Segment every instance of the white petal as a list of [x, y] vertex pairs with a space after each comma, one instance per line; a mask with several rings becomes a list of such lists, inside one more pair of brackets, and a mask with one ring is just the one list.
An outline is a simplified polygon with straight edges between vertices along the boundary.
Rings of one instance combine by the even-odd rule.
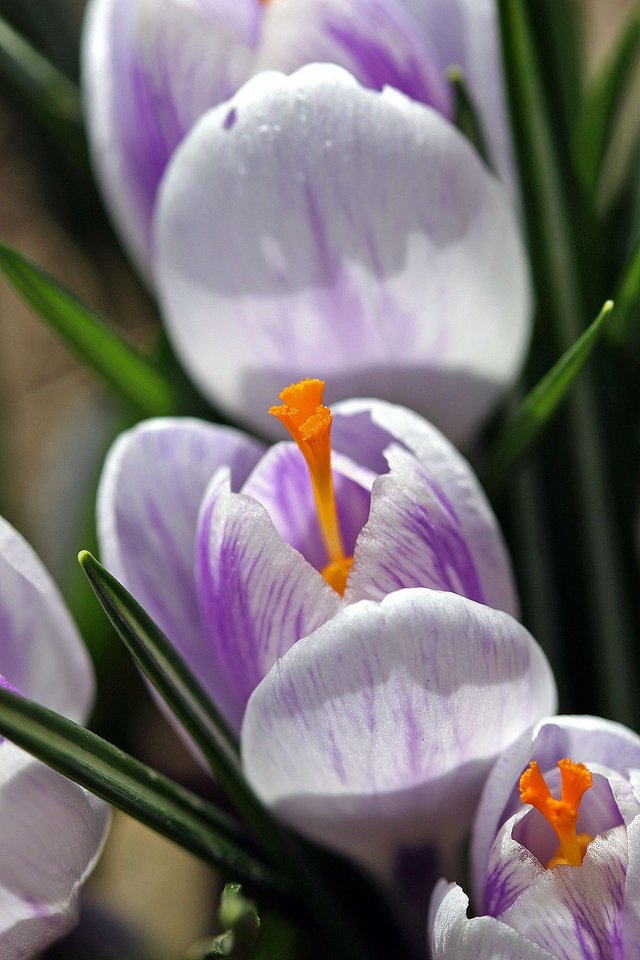
[[0, 673], [25, 696], [80, 722], [86, 719], [93, 698], [94, 680], [90, 658], [55, 584], [30, 546], [4, 519], [0, 518]]
[[231, 493], [227, 470], [221, 469], [214, 477], [205, 496], [199, 522], [197, 550], [197, 576], [202, 615], [207, 632], [208, 670], [204, 672], [207, 686], [233, 725], [239, 727], [247, 699], [275, 662], [298, 640], [333, 616], [341, 606], [341, 600], [320, 575], [300, 554], [281, 539], [263, 506], [249, 496]]
[[277, 663], [249, 700], [242, 731], [243, 763], [250, 781], [264, 802], [300, 830], [359, 859], [384, 873], [394, 866], [388, 862], [400, 845], [457, 839], [467, 830], [485, 774], [498, 752], [556, 701], [553, 680], [545, 657], [527, 632], [511, 617], [452, 594], [427, 590], [402, 590], [377, 603], [363, 601], [347, 607], [313, 634], [300, 641]]
[[258, 443], [238, 431], [187, 418], [165, 418], [143, 422], [120, 436], [107, 456], [98, 493], [98, 523], [102, 562], [135, 597], [168, 636], [197, 675], [205, 680], [210, 666], [209, 644], [201, 624], [195, 578], [195, 556], [198, 515], [206, 487], [220, 465], [231, 466], [234, 485], [240, 486], [259, 457], [262, 449]]
[[109, 822], [109, 808], [100, 800], [30, 757], [6, 740], [0, 747], [0, 931], [0, 954], [3, 960], [22, 960], [39, 954], [46, 946], [69, 930], [77, 922], [79, 890], [95, 865], [102, 848]]
[[157, 281], [170, 336], [187, 368], [208, 396], [263, 432], [275, 432], [266, 412], [283, 385], [309, 375], [327, 379], [331, 400], [367, 393], [402, 402], [425, 413], [455, 439], [464, 441], [483, 418], [501, 390], [515, 378], [530, 334], [529, 274], [514, 214], [504, 189], [489, 175], [466, 140], [442, 116], [388, 88], [382, 94], [363, 89], [338, 67], [312, 65], [289, 77], [264, 73], [249, 83], [229, 103], [206, 114], [176, 152], [161, 187], [156, 216]]
[[[450, 590], [518, 616], [518, 605], [508, 555], [496, 518], [469, 464], [431, 424], [409, 410], [376, 400], [342, 402], [334, 407], [333, 437], [337, 450], [351, 450], [354, 457], [385, 472], [376, 482], [372, 496], [370, 519], [357, 544], [356, 561], [348, 585], [347, 599], [378, 598], [396, 588], [417, 585]], [[384, 456], [392, 469], [387, 475], [381, 462]]]
[[554, 960], [553, 956], [520, 935], [506, 925], [491, 917], [482, 917], [469, 920], [467, 916], [469, 901], [463, 890], [455, 884], [448, 885], [442, 880], [434, 891], [431, 904], [429, 928], [432, 960]]

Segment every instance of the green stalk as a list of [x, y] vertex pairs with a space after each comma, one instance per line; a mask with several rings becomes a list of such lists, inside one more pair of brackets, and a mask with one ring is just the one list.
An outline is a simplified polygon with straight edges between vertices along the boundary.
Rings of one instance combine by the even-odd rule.
[[[561, 178], [560, 158], [554, 142], [525, 0], [498, 0], [513, 126], [524, 196], [531, 255], [539, 296], [556, 337], [558, 352], [565, 352], [581, 334], [587, 313], [581, 288], [574, 229]], [[574, 452], [573, 480], [580, 511], [580, 541], [576, 554], [585, 557], [587, 582], [586, 597], [601, 653], [599, 664], [605, 688], [603, 705], [609, 716], [630, 724], [638, 720], [638, 681], [628, 665], [633, 662], [634, 643], [629, 602], [623, 587], [624, 579], [606, 473], [606, 454], [600, 426], [595, 380], [588, 370], [568, 401], [567, 410]]]

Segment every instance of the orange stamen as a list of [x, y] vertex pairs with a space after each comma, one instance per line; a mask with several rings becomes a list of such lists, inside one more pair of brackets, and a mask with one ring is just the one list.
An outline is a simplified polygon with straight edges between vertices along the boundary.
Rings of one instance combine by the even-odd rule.
[[353, 558], [345, 555], [336, 508], [331, 465], [331, 435], [332, 415], [330, 409], [322, 404], [325, 383], [321, 380], [305, 379], [286, 388], [280, 394], [282, 405], [272, 407], [269, 412], [280, 420], [289, 432], [303, 454], [309, 470], [321, 530], [329, 561], [321, 573], [327, 581], [339, 594], [343, 595]]
[[557, 865], [581, 866], [587, 846], [593, 838], [587, 834], [577, 834], [577, 822], [580, 803], [584, 794], [592, 785], [592, 775], [585, 765], [566, 758], [558, 762], [562, 781], [561, 799], [557, 800], [553, 797], [536, 762], [532, 761], [521, 777], [519, 782], [520, 796], [523, 803], [532, 805], [545, 817], [553, 828], [559, 840], [559, 847], [556, 854], [546, 866], [551, 868]]

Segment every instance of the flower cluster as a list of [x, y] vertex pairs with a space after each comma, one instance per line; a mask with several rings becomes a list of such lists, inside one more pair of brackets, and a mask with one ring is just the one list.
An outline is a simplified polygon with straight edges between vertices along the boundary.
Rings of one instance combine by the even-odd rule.
[[[522, 623], [509, 554], [490, 503], [460, 448], [475, 452], [481, 426], [520, 372], [532, 330], [532, 282], [507, 122], [496, 3], [483, 0], [90, 0], [83, 41], [83, 79], [88, 133], [106, 203], [161, 312], [172, 348], [205, 399], [256, 434], [185, 415], [142, 420], [120, 434], [107, 455], [96, 500], [102, 574], [122, 604], [112, 621], [134, 633], [144, 618], [147, 661], [172, 663], [155, 685], [187, 729], [185, 743], [203, 763], [201, 733], [180, 696], [191, 695], [208, 720], [242, 799], [230, 816], [164, 779], [160, 789], [187, 817], [193, 853], [203, 833], [226, 863], [246, 863], [287, 902], [293, 884], [245, 809], [292, 841], [309, 874], [353, 862], [366, 890], [382, 890], [410, 945], [417, 928], [432, 960], [636, 960], [640, 930], [640, 738], [625, 727], [593, 717], [557, 716], [556, 684], [544, 652]], [[77, 916], [79, 890], [98, 857], [109, 824], [107, 806], [6, 740], [0, 740], [0, 953], [3, 960], [28, 960], [65, 932]], [[79, 723], [87, 721], [94, 683], [88, 655], [51, 578], [20, 535], [0, 518], [0, 692], [9, 706], [33, 700]], [[456, 124], [456, 98], [446, 70], [454, 63], [463, 73], [477, 135], [472, 143]], [[465, 890], [463, 846], [471, 833], [473, 916]], [[118, 343], [114, 353], [149, 373], [152, 364]], [[550, 300], [570, 257], [539, 287]], [[581, 359], [574, 352], [561, 372], [566, 381]], [[550, 414], [529, 404], [530, 421]], [[115, 342], [101, 325], [99, 344]], [[557, 297], [564, 311], [576, 297]]]

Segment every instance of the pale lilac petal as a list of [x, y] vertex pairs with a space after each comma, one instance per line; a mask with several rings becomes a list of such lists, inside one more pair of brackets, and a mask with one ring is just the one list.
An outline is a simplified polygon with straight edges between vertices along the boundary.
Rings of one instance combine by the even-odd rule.
[[266, 69], [293, 70], [311, 61], [335, 62], [351, 70], [364, 84], [379, 89], [387, 83], [449, 115], [453, 106], [450, 90], [432, 43], [413, 16], [394, 0], [283, 0], [263, 6], [256, 0], [91, 0], [83, 36], [83, 77], [87, 124], [99, 178], [117, 224], [139, 265], [148, 273], [152, 257], [150, 227], [159, 183], [175, 147], [207, 109], [228, 99], [252, 75]]
[[[321, 534], [308, 468], [298, 448], [293, 443], [280, 443], [271, 447], [261, 459], [242, 489], [242, 493], [259, 501], [266, 509], [280, 538], [300, 552], [319, 571], [329, 562]], [[353, 555], [356, 540], [369, 516], [370, 496], [374, 478], [373, 472], [361, 467], [346, 457], [334, 452], [332, 459], [335, 495], [342, 539], [346, 554]]]
[[231, 493], [227, 471], [220, 469], [206, 493], [199, 522], [196, 565], [202, 613], [208, 636], [209, 669], [200, 674], [206, 686], [233, 725], [239, 727], [246, 702], [253, 690], [280, 657], [298, 640], [335, 615], [342, 602], [320, 575], [297, 551], [281, 540], [264, 507], [250, 496]]
[[305, 833], [343, 851], [388, 875], [399, 847], [413, 844], [444, 843], [458, 838], [467, 830], [486, 771], [500, 750], [555, 702], [555, 686], [544, 655], [523, 627], [507, 615], [451, 594], [420, 589], [399, 591], [378, 603], [363, 601], [345, 608], [317, 631], [299, 642], [279, 661], [250, 698], [242, 730], [243, 765], [260, 798], [279, 815]]
[[616, 960], [622, 956], [622, 913], [627, 859], [627, 832], [625, 826], [619, 826], [595, 837], [588, 846], [581, 868], [561, 866], [548, 870], [541, 867], [535, 877], [528, 870], [522, 879], [527, 881], [519, 897], [498, 918], [561, 960]]
[[467, 918], [469, 899], [459, 886], [441, 881], [434, 891], [430, 908], [429, 931], [432, 960], [554, 960], [554, 956], [520, 935], [506, 925], [491, 917]]
[[527, 265], [513, 211], [502, 186], [489, 175], [466, 140], [438, 114], [389, 89], [380, 94], [361, 87], [340, 68], [315, 64], [292, 75], [263, 74], [248, 84], [226, 105], [208, 112], [176, 152], [162, 184], [156, 217], [157, 281], [170, 337], [187, 368], [206, 393], [233, 414], [274, 435], [277, 426], [266, 412], [283, 385], [309, 375], [328, 380], [330, 401], [365, 393], [403, 402], [424, 412], [456, 440], [467, 440], [506, 384], [515, 377], [529, 337], [530, 309]]
[[453, 107], [451, 91], [435, 45], [415, 17], [408, 12], [402, 0], [279, 0], [269, 4], [263, 23], [263, 35], [254, 70], [275, 69], [288, 73], [310, 62], [334, 63], [347, 69], [365, 86], [379, 90], [386, 85], [392, 86], [414, 99], [432, 106], [449, 117]]
[[[483, 892], [490, 849], [501, 825], [522, 807], [518, 789], [519, 778], [531, 761], [536, 759], [542, 771], [552, 771], [560, 759], [569, 757], [576, 762], [584, 762], [593, 768], [598, 765], [624, 775], [632, 768], [640, 767], [640, 738], [622, 725], [593, 717], [562, 716], [545, 719], [526, 732], [499, 757], [486, 782], [474, 821], [472, 844], [472, 861], [475, 899], [480, 909], [484, 910]], [[621, 811], [624, 817], [626, 802], [620, 793]]]
[[624, 897], [624, 924], [623, 928], [624, 960], [638, 960], [640, 956], [640, 815], [627, 827], [628, 861]]
[[253, 0], [92, 0], [88, 9], [83, 38], [83, 80], [87, 125], [100, 182], [115, 220], [136, 261], [145, 273], [149, 273], [151, 219], [159, 182], [174, 148], [206, 109], [230, 96], [250, 74], [251, 48], [258, 30], [262, 7]]
[[9, 683], [25, 695], [77, 721], [86, 720], [94, 694], [94, 678], [89, 656], [56, 586], [39, 559], [29, 545], [4, 519], [0, 519], [0, 671]]
[[135, 597], [173, 642], [199, 677], [210, 669], [210, 652], [201, 622], [195, 583], [194, 562], [198, 513], [207, 486], [218, 467], [229, 464], [236, 489], [242, 484], [262, 452], [262, 446], [238, 431], [195, 420], [167, 418], [147, 421], [120, 436], [107, 456], [98, 494], [98, 521], [101, 556], [105, 565]]
[[[452, 591], [518, 616], [518, 604], [507, 552], [495, 516], [470, 466], [437, 430], [411, 411], [375, 400], [338, 403], [334, 409], [333, 435], [336, 449], [353, 449], [353, 455], [386, 474], [376, 480], [372, 496], [370, 520], [357, 543], [356, 558], [345, 599], [376, 598], [404, 586], [423, 586]], [[386, 459], [392, 470], [387, 474], [387, 465], [381, 470], [381, 460]]]
[[516, 179], [507, 108], [506, 87], [504, 80], [497, 6], [496, 0], [402, 0], [403, 5], [421, 26], [425, 33], [433, 39], [438, 61], [442, 70], [452, 65], [462, 68], [466, 84], [480, 116], [486, 136], [492, 159], [501, 177], [514, 188]]
[[54, 940], [69, 930], [77, 922], [79, 890], [97, 861], [109, 825], [109, 808], [103, 802], [35, 760], [6, 740], [0, 746], [0, 875], [0, 954], [3, 960], [20, 960], [37, 955]]

